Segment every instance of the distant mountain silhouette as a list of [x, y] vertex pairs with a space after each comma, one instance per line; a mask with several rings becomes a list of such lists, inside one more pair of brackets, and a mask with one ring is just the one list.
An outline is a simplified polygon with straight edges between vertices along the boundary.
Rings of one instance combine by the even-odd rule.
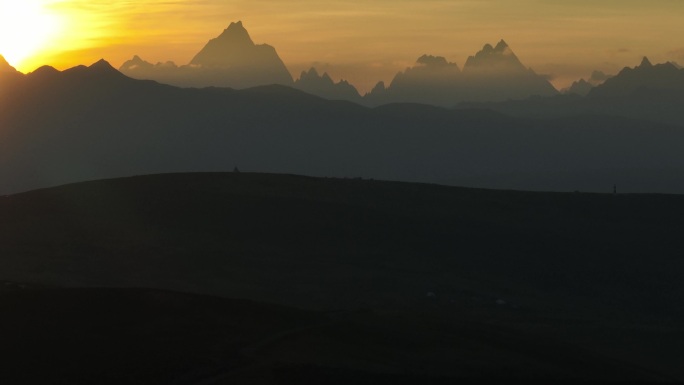
[[218, 37], [209, 41], [206, 45], [192, 60], [189, 65], [179, 66], [172, 62], [152, 64], [143, 60], [137, 55], [122, 65], [120, 69], [125, 74], [134, 78], [155, 80], [167, 84], [185, 87], [227, 87], [240, 89], [262, 85], [277, 84], [289, 85], [293, 83], [292, 77], [272, 46], [264, 44], [256, 45], [251, 38], [241, 22], [233, 23]]
[[582, 78], [582, 79], [574, 82], [569, 88], [562, 90], [562, 94], [574, 94], [582, 96], [586, 96], [595, 87], [591, 83]]
[[364, 98], [369, 105], [376, 105], [399, 102], [415, 102], [449, 107], [465, 101], [496, 101], [512, 99], [522, 99], [532, 96], [550, 96], [558, 94], [557, 90], [545, 79], [523, 65], [507, 44], [502, 40], [494, 47], [488, 44], [477, 54], [469, 57], [462, 72], [455, 63], [449, 63], [445, 58], [425, 55], [418, 59], [415, 66], [396, 75], [389, 87], [378, 85]]
[[603, 83], [608, 79], [614, 76], [605, 74], [604, 72], [598, 70], [594, 70], [588, 80], [586, 80], [583, 78], [576, 81], [569, 87], [561, 91], [561, 93], [566, 94], [574, 94], [582, 96], [587, 96], [592, 89], [597, 86]]
[[513, 73], [526, 71], [526, 69], [504, 40], [501, 40], [494, 48], [489, 44], [485, 45], [482, 50], [467, 59], [464, 68], [464, 72], [469, 73], [485, 72], [489, 76], [491, 71], [496, 73], [507, 72], [513, 72]]
[[303, 71], [298, 79], [294, 83], [294, 88], [301, 90], [310, 94], [325, 98], [331, 100], [346, 100], [360, 103], [362, 99], [356, 88], [345, 80], [335, 83], [326, 72], [320, 76], [315, 68], [312, 68], [307, 71]]
[[3, 137], [0, 146], [0, 194], [83, 180], [165, 172], [241, 170], [344, 177], [359, 177], [512, 189], [605, 191], [617, 182], [622, 192], [684, 192], [684, 181], [679, 177], [684, 168], [680, 145], [684, 140], [684, 131], [680, 127], [597, 115], [533, 120], [508, 117], [488, 110], [449, 110], [420, 104], [394, 104], [372, 109], [344, 101], [329, 101], [285, 86], [267, 86], [241, 90], [213, 88], [203, 89], [183, 89], [157, 83], [130, 79], [102, 61], [89, 67], [81, 66], [61, 72], [45, 66], [3, 89], [5, 95], [0, 104]]
[[464, 94], [462, 74], [457, 64], [448, 62], [444, 57], [428, 55], [424, 55], [417, 59], [415, 66], [397, 74], [387, 88], [379, 83], [365, 98], [367, 103], [371, 105], [378, 105], [393, 102], [417, 102], [435, 105], [448, 105], [467, 96]]
[[581, 115], [605, 115], [642, 120], [644, 125], [649, 121], [682, 126], [681, 112], [684, 108], [684, 70], [678, 69], [671, 63], [653, 64], [645, 57], [639, 66], [632, 68], [625, 68], [617, 76], [610, 76], [597, 71], [592, 74], [589, 83], [596, 84], [584, 98], [571, 94], [548, 98], [530, 98], [523, 100], [483, 103], [461, 103], [457, 108], [464, 109], [478, 108], [492, 110], [517, 117], [552, 118], [564, 118]]
[[640, 93], [657, 91], [679, 91], [684, 92], [684, 70], [678, 68], [673, 64], [669, 62], [662, 64], [653, 65], [648, 58], [644, 57], [640, 65], [633, 68], [626, 67], [616, 76], [607, 80], [601, 85], [592, 90], [589, 95], [591, 97], [617, 97], [636, 96]]

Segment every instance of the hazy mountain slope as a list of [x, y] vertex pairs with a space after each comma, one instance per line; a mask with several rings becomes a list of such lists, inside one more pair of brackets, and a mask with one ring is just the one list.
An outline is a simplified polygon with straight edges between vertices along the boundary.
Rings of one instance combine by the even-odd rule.
[[234, 169], [295, 173], [323, 176], [358, 177], [444, 183], [503, 188], [580, 191], [611, 191], [614, 183], [621, 191], [684, 192], [684, 183], [678, 176], [684, 165], [678, 144], [684, 140], [684, 129], [639, 121], [592, 116], [537, 121], [512, 118], [486, 111], [455, 111], [420, 105], [392, 105], [370, 109], [346, 102], [327, 101], [286, 87], [274, 86], [237, 91], [228, 89], [180, 89], [149, 82], [132, 80], [102, 62], [89, 67], [79, 67], [62, 72], [45, 67], [26, 77], [2, 103], [3, 114], [0, 118], [0, 191], [6, 193], [83, 180], [163, 172], [194, 171], [225, 171]]
[[216, 38], [210, 40], [191, 61], [188, 65], [178, 67], [172, 62], [153, 64], [147, 62], [136, 56], [122, 65], [120, 70], [127, 75], [139, 79], [149, 79], [168, 84], [184, 87], [228, 87], [240, 89], [263, 85], [276, 84], [292, 85], [293, 81], [289, 72], [273, 47], [265, 44], [256, 45], [241, 22], [233, 23]]
[[[140, 286], [216, 294], [328, 311], [333, 323], [315, 329], [303, 329], [280, 342], [254, 351], [267, 362], [288, 362], [394, 373], [513, 378], [627, 380], [681, 377], [682, 307], [680, 242], [684, 204], [682, 196], [561, 194], [491, 191], [363, 180], [322, 179], [282, 175], [236, 173], [161, 175], [85, 183], [15, 195], [0, 200], [0, 280], [74, 286]], [[182, 309], [185, 305], [169, 296], [168, 306]], [[225, 315], [226, 304], [206, 309]], [[232, 338], [233, 328], [228, 327], [223, 338]], [[280, 322], [277, 308], [271, 313]]]
[[300, 78], [295, 81], [293, 87], [307, 93], [331, 100], [345, 100], [360, 103], [362, 102], [362, 98], [354, 86], [343, 80], [335, 84], [328, 74], [319, 75], [315, 68], [312, 68], [308, 71], [301, 72]]
[[370, 105], [377, 105], [400, 102], [411, 102], [450, 107], [465, 101], [501, 101], [513, 99], [523, 99], [533, 96], [552, 96], [558, 94], [557, 90], [545, 79], [523, 65], [507, 44], [502, 40], [494, 47], [488, 44], [475, 55], [469, 57], [462, 72], [455, 63], [449, 63], [445, 58], [424, 55], [418, 59], [415, 66], [397, 74], [388, 87], [378, 86], [365, 96], [364, 101]]
[[640, 65], [633, 68], [625, 67], [618, 75], [607, 80], [602, 84], [591, 91], [589, 96], [594, 98], [623, 97], [637, 96], [646, 94], [650, 91], [679, 91], [680, 95], [684, 94], [684, 70], [678, 68], [672, 63], [668, 63], [653, 65], [645, 56]]
[[609, 77], [599, 73], [594, 73], [591, 79], [607, 78], [603, 83], [591, 88], [585, 98], [574, 97], [566, 95], [549, 98], [531, 98], [522, 100], [493, 103], [462, 103], [457, 108], [484, 108], [519, 117], [550, 118], [562, 118], [585, 114], [615, 116], [683, 126], [681, 110], [684, 106], [684, 70], [678, 69], [671, 63], [653, 65], [645, 57], [640, 66], [632, 68], [625, 68], [617, 76]]

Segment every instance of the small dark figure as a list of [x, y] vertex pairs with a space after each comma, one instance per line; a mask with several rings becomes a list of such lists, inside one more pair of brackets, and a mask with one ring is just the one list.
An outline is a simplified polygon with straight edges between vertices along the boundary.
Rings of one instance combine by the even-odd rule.
[[236, 167], [235, 167], [233, 171], [235, 173], [240, 173], [239, 169]]
[[616, 194], [617, 192], [616, 185], [612, 186], [614, 187], [613, 190], [613, 194]]

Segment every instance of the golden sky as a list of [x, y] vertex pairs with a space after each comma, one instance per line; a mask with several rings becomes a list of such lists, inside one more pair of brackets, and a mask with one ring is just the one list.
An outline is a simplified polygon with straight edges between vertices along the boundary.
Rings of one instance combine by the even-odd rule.
[[187, 64], [209, 39], [217, 36], [233, 21], [242, 20], [255, 42], [273, 45], [295, 77], [303, 70], [313, 65], [329, 72], [334, 79], [346, 78], [365, 92], [378, 80], [390, 81], [394, 74], [410, 65], [422, 54], [440, 55], [462, 66], [468, 55], [474, 54], [485, 44], [505, 39], [524, 64], [550, 77], [556, 86], [563, 87], [576, 78], [587, 76], [596, 68], [613, 74], [623, 67], [637, 65], [645, 54], [654, 62], [673, 61], [684, 63], [684, 0], [289, 0], [0, 0], [0, 52], [9, 62], [26, 73], [46, 63], [61, 69], [80, 64], [89, 64], [103, 57], [117, 67], [136, 54], [151, 62], [172, 60], [179, 64]]

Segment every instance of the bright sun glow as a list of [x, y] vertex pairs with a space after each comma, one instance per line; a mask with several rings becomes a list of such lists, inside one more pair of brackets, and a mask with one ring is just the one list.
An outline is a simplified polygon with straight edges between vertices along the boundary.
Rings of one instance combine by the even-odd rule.
[[45, 0], [0, 0], [0, 52], [10, 64], [22, 69], [32, 57], [41, 53], [57, 35], [62, 26], [60, 18], [57, 14], [50, 12], [46, 5], [55, 1]]

